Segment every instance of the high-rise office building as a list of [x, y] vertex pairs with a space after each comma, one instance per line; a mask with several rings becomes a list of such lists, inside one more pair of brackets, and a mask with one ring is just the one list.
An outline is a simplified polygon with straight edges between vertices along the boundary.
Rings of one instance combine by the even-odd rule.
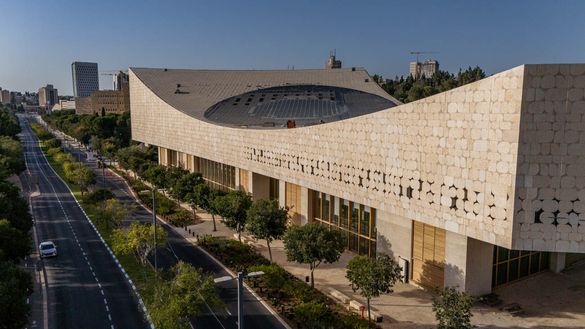
[[57, 103], [58, 103], [58, 90], [54, 88], [52, 84], [49, 84], [44, 87], [39, 88], [38, 94], [39, 106], [49, 106], [51, 107]]
[[80, 62], [73, 62], [72, 65], [72, 69], [73, 91], [75, 97], [85, 97], [89, 96], [94, 91], [99, 90], [98, 63]]

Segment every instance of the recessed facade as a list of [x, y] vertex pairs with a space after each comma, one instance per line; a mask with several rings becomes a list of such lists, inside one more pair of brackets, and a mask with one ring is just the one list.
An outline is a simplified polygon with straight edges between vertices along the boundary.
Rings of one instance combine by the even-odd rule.
[[[456, 286], [473, 294], [488, 293], [495, 287], [544, 270], [558, 271], [585, 253], [585, 65], [523, 65], [462, 87], [407, 104], [401, 104], [385, 93], [363, 69], [260, 71], [234, 71], [130, 69], [130, 91], [133, 139], [158, 146], [160, 164], [179, 166], [202, 173], [209, 183], [227, 189], [244, 188], [256, 198], [273, 198], [291, 208], [291, 221], [300, 225], [313, 221], [339, 229], [348, 235], [348, 249], [361, 254], [390, 253], [404, 264], [410, 279], [423, 286]], [[296, 122], [293, 129], [286, 129], [288, 120]]]

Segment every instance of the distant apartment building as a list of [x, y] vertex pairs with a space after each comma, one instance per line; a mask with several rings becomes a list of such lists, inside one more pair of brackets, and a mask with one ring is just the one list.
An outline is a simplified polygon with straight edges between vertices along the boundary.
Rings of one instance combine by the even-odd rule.
[[99, 90], [98, 63], [80, 62], [73, 62], [72, 65], [72, 69], [73, 91], [75, 97], [86, 97], [90, 96], [92, 92]]
[[124, 87], [128, 88], [128, 83], [129, 79], [128, 74], [122, 71], [117, 72], [119, 73], [113, 74], [113, 90], [121, 91]]
[[33, 105], [38, 105], [38, 94], [33, 92], [25, 92], [24, 96], [23, 94], [24, 101], [26, 104]]
[[436, 60], [427, 60], [423, 62], [410, 62], [409, 72], [411, 76], [416, 77], [422, 77], [431, 78], [434, 73], [438, 72], [439, 68], [439, 62]]
[[16, 104], [21, 104], [23, 102], [24, 98], [21, 92], [11, 92], [11, 100]]
[[75, 99], [76, 107], [76, 114], [91, 114], [98, 113], [96, 114], [107, 113], [119, 113], [126, 112], [130, 110], [129, 94], [127, 92], [111, 90], [94, 91], [89, 97], [78, 97]]
[[1, 90], [0, 93], [0, 101], [3, 105], [10, 104], [11, 102], [11, 95], [9, 90]]
[[326, 63], [325, 68], [328, 69], [338, 69], [342, 68], [342, 61], [336, 59], [336, 54], [335, 52], [331, 52], [329, 57]]
[[39, 106], [47, 106], [51, 107], [57, 103], [58, 103], [59, 99], [58, 98], [58, 90], [54, 88], [52, 84], [49, 84], [44, 87], [39, 88], [38, 94], [38, 98]]
[[76, 108], [76, 104], [74, 100], [59, 100], [59, 102], [52, 107], [52, 111], [67, 110], [75, 109]]

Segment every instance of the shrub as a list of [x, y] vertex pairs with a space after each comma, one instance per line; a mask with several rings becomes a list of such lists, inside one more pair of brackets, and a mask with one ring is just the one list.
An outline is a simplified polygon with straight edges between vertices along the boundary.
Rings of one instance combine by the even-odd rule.
[[192, 214], [188, 211], [183, 209], [179, 209], [178, 211], [168, 216], [167, 218], [170, 223], [175, 226], [184, 226], [189, 225], [193, 223], [193, 218]]
[[58, 162], [64, 164], [68, 163], [72, 163], [74, 160], [72, 155], [68, 153], [63, 153], [61, 152], [54, 155], [54, 159]]
[[321, 329], [336, 327], [336, 319], [333, 313], [328, 306], [323, 303], [316, 301], [310, 301], [312, 302], [303, 303], [297, 306], [293, 310], [294, 318], [296, 322], [301, 324], [304, 328]]
[[49, 149], [48, 149], [46, 153], [47, 153], [47, 155], [54, 157], [54, 156], [62, 151], [60, 147], [54, 147]]
[[44, 142], [44, 145], [49, 148], [53, 148], [60, 147], [61, 145], [61, 141], [55, 138], [50, 138]]
[[103, 201], [110, 199], [115, 199], [115, 194], [109, 189], [105, 189], [101, 188], [94, 191], [93, 191], [84, 196], [83, 200], [85, 203], [92, 204], [96, 204]]
[[264, 284], [267, 288], [272, 290], [277, 291], [281, 289], [286, 285], [287, 281], [287, 275], [284, 269], [274, 263], [269, 265], [259, 265], [253, 266], [248, 269], [249, 272], [261, 271], [265, 273], [257, 280]]
[[433, 297], [433, 309], [436, 318], [439, 323], [437, 328], [441, 329], [462, 328], [472, 328], [471, 321], [472, 314], [471, 312], [471, 308], [473, 301], [472, 297], [468, 295], [464, 292], [460, 292], [452, 287], [447, 287], [438, 291], [437, 295]]

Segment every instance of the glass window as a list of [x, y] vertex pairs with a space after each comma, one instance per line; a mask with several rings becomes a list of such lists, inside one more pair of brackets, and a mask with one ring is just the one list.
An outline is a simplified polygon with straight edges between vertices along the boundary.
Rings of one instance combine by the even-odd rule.
[[340, 204], [339, 206], [340, 199], [336, 197], [333, 197], [333, 209], [332, 224], [337, 225], [339, 225], [339, 212]]
[[370, 209], [367, 205], [363, 207], [360, 229], [360, 234], [367, 236], [370, 236], [370, 231], [369, 227], [370, 223]]
[[326, 194], [324, 194], [323, 198], [323, 202], [322, 204], [323, 210], [322, 212], [323, 216], [322, 220], [328, 222], [329, 222], [330, 208], [330, 196]]
[[352, 202], [351, 224], [351, 231], [357, 233], [358, 233], [359, 219], [360, 205]]
[[341, 203], [341, 211], [340, 226], [344, 228], [348, 228], [349, 210], [349, 201], [347, 200], [342, 200]]
[[313, 206], [314, 212], [314, 217], [320, 219], [321, 217], [321, 193], [317, 192], [314, 192], [314, 208]]

